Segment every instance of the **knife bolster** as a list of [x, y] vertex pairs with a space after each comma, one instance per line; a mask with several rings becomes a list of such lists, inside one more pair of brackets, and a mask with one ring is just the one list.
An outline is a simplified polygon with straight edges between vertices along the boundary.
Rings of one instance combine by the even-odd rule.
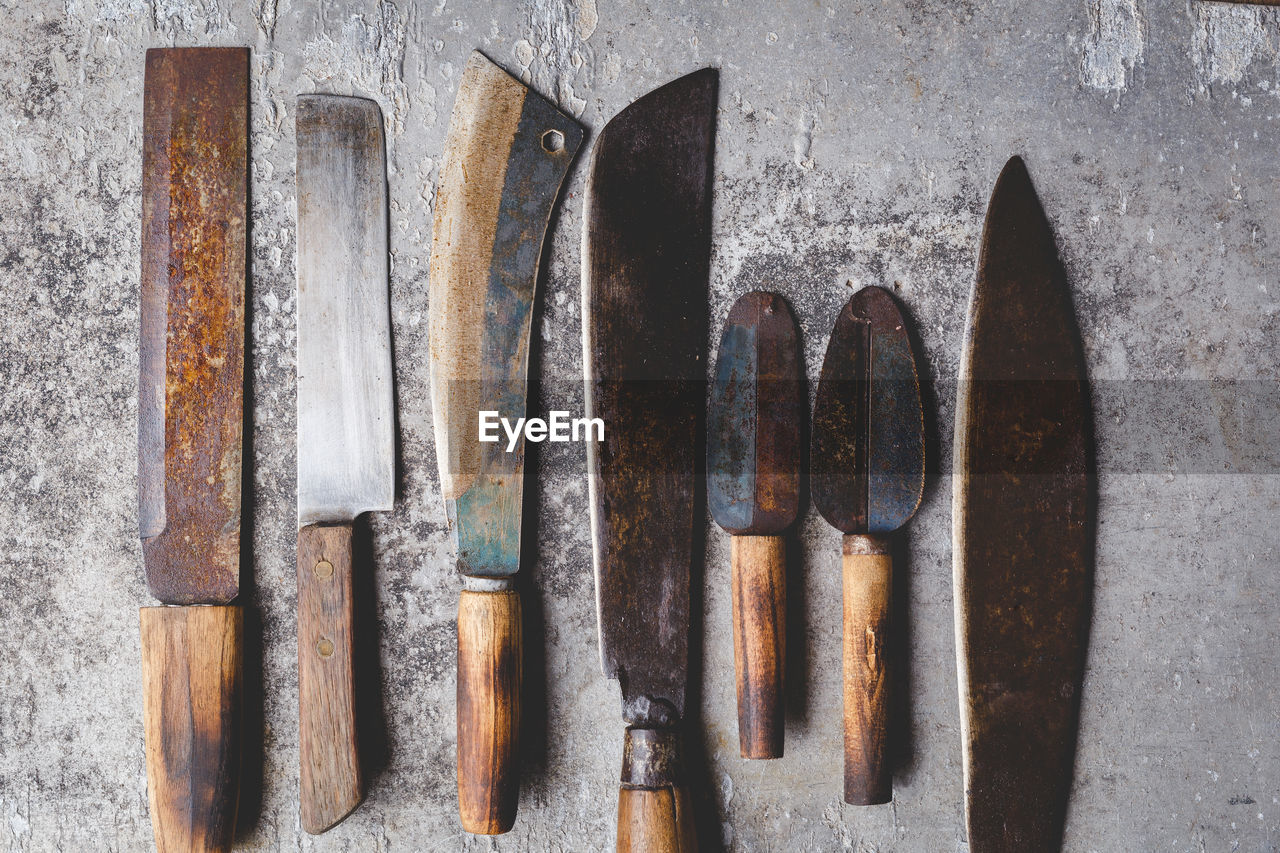
[[672, 729], [651, 729], [628, 727], [626, 733], [618, 812], [617, 853], [646, 853], [651, 850], [666, 853], [690, 853], [697, 848], [689, 796], [684, 786], [679, 731]]
[[229, 850], [234, 832], [239, 791], [243, 613], [239, 606], [194, 606], [149, 607], [140, 609], [147, 777], [151, 821], [157, 849], [162, 853]]
[[885, 536], [850, 534], [843, 538], [843, 625], [845, 802], [854, 805], [874, 805], [892, 802], [892, 776], [887, 754], [888, 713], [891, 684], [890, 646], [892, 574], [891, 540]]
[[457, 775], [460, 819], [464, 829], [472, 834], [503, 834], [513, 828], [519, 799], [518, 750], [522, 672], [522, 612], [519, 594], [514, 589], [480, 592], [464, 589], [460, 594], [458, 620], [457, 695]]

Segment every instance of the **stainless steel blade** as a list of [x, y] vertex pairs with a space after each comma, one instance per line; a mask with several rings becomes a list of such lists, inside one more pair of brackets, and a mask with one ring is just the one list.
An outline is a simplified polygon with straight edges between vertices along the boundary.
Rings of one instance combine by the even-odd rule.
[[391, 509], [394, 495], [393, 387], [389, 319], [389, 282], [386, 165], [380, 109], [371, 100], [331, 95], [299, 96], [297, 120], [298, 260], [298, 525], [351, 520], [362, 512]]

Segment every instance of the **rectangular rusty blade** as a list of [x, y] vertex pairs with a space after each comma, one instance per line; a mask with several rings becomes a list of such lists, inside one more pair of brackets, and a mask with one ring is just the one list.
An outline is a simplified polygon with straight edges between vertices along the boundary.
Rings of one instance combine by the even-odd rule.
[[953, 555], [959, 682], [969, 846], [974, 853], [1060, 849], [1071, 781], [1092, 591], [1093, 535], [1091, 420], [1083, 360], [1066, 278], [1057, 256], [1052, 233], [1023, 162], [1015, 157], [1004, 167], [989, 204], [960, 370], [955, 440]]
[[390, 510], [394, 496], [394, 445], [387, 233], [387, 186], [381, 112], [372, 100], [332, 95], [302, 95], [297, 101], [298, 275], [298, 471], [298, 525], [352, 520], [363, 511]]
[[457, 568], [465, 575], [488, 577], [512, 576], [519, 570], [524, 454], [523, 437], [511, 452], [501, 427], [496, 442], [479, 441], [479, 412], [488, 411], [515, 424], [525, 413], [532, 312], [543, 243], [552, 209], [584, 133], [576, 122], [476, 51], [466, 65], [450, 123], [435, 208], [430, 283], [430, 364], [435, 441], [442, 491], [457, 549]]
[[605, 441], [587, 447], [601, 652], [604, 671], [621, 682], [625, 718], [632, 724], [667, 726], [684, 713], [687, 674], [690, 570], [694, 532], [699, 433], [704, 405], [711, 192], [717, 73], [707, 68], [677, 80], [635, 101], [608, 124], [597, 141], [589, 177], [584, 246], [584, 350], [588, 414], [605, 422]]
[[708, 502], [714, 521], [731, 534], [767, 536], [780, 534], [793, 523], [799, 511], [802, 435], [807, 402], [797, 324], [783, 297], [773, 293], [751, 292], [739, 298], [731, 309], [722, 334], [708, 408]]
[[888, 534], [902, 526], [915, 514], [923, 495], [925, 463], [923, 411], [916, 363], [906, 322], [894, 298], [882, 287], [866, 287], [852, 297], [836, 320], [825, 356], [815, 402], [812, 431], [811, 486], [814, 503], [828, 523], [847, 534]]
[[149, 49], [146, 59], [143, 148], [139, 424], [140, 531], [148, 584], [155, 597], [168, 604], [224, 604], [238, 595], [243, 392], [248, 83], [248, 49], [237, 48]]

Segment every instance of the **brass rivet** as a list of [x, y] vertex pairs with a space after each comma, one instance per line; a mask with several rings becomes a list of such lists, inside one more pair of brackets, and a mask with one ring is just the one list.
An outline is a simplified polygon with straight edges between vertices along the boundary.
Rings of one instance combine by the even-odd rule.
[[326, 580], [332, 577], [334, 570], [332, 563], [326, 560], [319, 560], [314, 567], [314, 573], [318, 579]]
[[317, 653], [323, 658], [328, 658], [332, 656], [334, 652], [334, 645], [332, 641], [325, 637], [321, 637], [316, 646]]

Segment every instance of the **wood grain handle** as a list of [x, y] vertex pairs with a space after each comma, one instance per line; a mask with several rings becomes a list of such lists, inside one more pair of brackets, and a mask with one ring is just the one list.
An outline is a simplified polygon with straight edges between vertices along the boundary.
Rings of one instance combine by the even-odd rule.
[[683, 784], [679, 733], [668, 729], [627, 728], [618, 812], [617, 853], [694, 853], [697, 847], [690, 799]]
[[460, 820], [467, 833], [491, 835], [508, 832], [514, 824], [519, 797], [518, 742], [522, 672], [522, 614], [519, 593], [513, 590], [487, 592], [464, 590], [460, 595], [458, 621], [457, 694], [457, 771]]
[[350, 814], [363, 799], [363, 781], [359, 759], [355, 711], [353, 649], [352, 524], [316, 525], [299, 530], [297, 556], [300, 756], [300, 809], [303, 828], [312, 835], [324, 832]]
[[234, 832], [239, 788], [243, 613], [237, 606], [166, 606], [145, 608], [140, 610], [147, 776], [150, 813], [157, 849], [162, 853], [229, 850]]
[[846, 535], [843, 540], [843, 626], [845, 802], [856, 805], [886, 804], [892, 800], [892, 777], [887, 755], [887, 734], [891, 681], [891, 669], [888, 655], [892, 588], [892, 560], [888, 538], [868, 535]]
[[785, 539], [780, 536], [732, 536], [731, 541], [734, 649], [737, 679], [738, 725], [741, 756], [750, 759], [771, 759], [783, 756], [784, 731], [785, 587]]

